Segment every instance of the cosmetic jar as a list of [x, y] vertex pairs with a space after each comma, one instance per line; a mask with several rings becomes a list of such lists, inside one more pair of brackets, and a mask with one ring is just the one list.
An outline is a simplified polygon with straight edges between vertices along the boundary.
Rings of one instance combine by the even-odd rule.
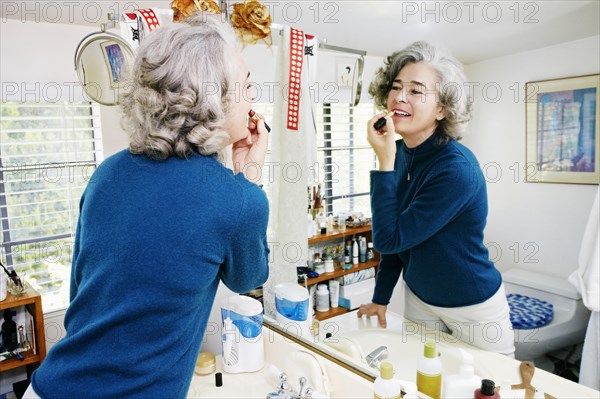
[[201, 352], [198, 356], [196, 363], [195, 370], [195, 374], [200, 375], [207, 375], [215, 372], [216, 368], [216, 359], [214, 354], [209, 352]]

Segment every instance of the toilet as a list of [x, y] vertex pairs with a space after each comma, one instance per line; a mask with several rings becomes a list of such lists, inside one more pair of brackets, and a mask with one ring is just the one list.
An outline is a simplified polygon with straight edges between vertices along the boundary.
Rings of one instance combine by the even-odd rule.
[[517, 268], [513, 268], [502, 274], [506, 293], [511, 299], [524, 297], [530, 303], [534, 303], [532, 314], [542, 309], [546, 314], [536, 314], [531, 318], [539, 322], [540, 319], [552, 320], [547, 324], [540, 327], [524, 328], [514, 328], [516, 349], [515, 356], [516, 360], [534, 360], [540, 358], [551, 351], [583, 342], [589, 318], [590, 312], [583, 304], [581, 294], [565, 279]]

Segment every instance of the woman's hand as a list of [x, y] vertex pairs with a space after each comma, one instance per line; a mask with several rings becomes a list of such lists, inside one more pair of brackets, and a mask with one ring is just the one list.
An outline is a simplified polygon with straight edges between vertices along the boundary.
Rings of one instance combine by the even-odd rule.
[[234, 143], [232, 147], [232, 157], [235, 174], [242, 172], [247, 179], [259, 185], [262, 178], [262, 171], [268, 145], [268, 132], [265, 126], [262, 116], [255, 114], [260, 118], [257, 122], [255, 119], [250, 119], [248, 123], [248, 133], [247, 137]]
[[379, 170], [386, 171], [390, 171], [394, 170], [394, 164], [396, 152], [395, 135], [395, 128], [392, 118], [388, 118], [386, 121], [386, 125], [379, 130], [379, 131], [375, 129], [374, 125], [377, 120], [385, 116], [384, 112], [374, 116], [367, 124], [367, 139], [369, 143], [374, 150], [379, 162]]
[[376, 315], [378, 319], [378, 322], [381, 327], [386, 328], [387, 324], [386, 318], [387, 306], [371, 303], [364, 305], [360, 305], [357, 315], [358, 317], [362, 317], [364, 315], [368, 317]]

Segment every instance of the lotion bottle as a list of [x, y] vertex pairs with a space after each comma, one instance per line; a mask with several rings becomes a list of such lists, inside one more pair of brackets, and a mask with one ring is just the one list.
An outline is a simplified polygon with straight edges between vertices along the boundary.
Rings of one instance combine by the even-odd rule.
[[385, 361], [380, 364], [380, 376], [377, 377], [374, 382], [374, 399], [400, 399], [401, 391], [400, 382], [393, 377], [394, 372], [393, 365], [389, 362]]
[[442, 364], [437, 354], [435, 342], [427, 342], [424, 346], [424, 355], [419, 360], [417, 366], [417, 390], [427, 395], [434, 399], [440, 399], [441, 395], [442, 379]]
[[359, 263], [359, 246], [357, 241], [356, 238], [353, 242], [352, 251], [352, 263], [355, 265]]
[[443, 390], [443, 397], [449, 399], [459, 399], [470, 398], [478, 387], [479, 389], [482, 378], [474, 374], [473, 357], [470, 353], [460, 347], [459, 350], [461, 357], [461, 363], [458, 374], [449, 375], [444, 377]]

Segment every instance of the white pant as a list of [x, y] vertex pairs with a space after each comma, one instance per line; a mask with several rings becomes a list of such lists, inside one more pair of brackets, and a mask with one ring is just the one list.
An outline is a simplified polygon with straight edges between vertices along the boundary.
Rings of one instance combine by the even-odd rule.
[[31, 383], [23, 395], [22, 399], [41, 399], [35, 392], [33, 389]]
[[510, 313], [503, 284], [492, 297], [482, 303], [469, 306], [449, 308], [429, 305], [420, 300], [404, 282], [405, 304], [404, 317], [421, 325], [424, 332], [440, 331], [450, 333], [455, 341], [460, 340], [481, 349], [499, 353], [514, 357], [515, 348], [514, 343], [514, 334], [510, 320]]

